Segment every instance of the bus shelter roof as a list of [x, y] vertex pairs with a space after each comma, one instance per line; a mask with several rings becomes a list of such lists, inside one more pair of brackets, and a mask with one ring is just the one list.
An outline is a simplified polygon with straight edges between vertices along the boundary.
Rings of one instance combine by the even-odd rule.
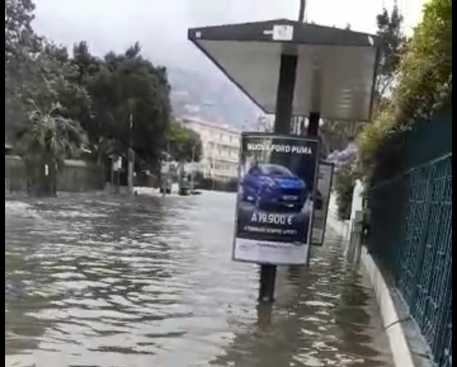
[[229, 79], [233, 82], [258, 106], [267, 114], [275, 113], [281, 54], [297, 55], [296, 78], [292, 110], [292, 115], [307, 116], [311, 112], [319, 112], [322, 118], [337, 120], [349, 120], [366, 121], [370, 119], [374, 85], [378, 60], [379, 39], [374, 35], [284, 19], [266, 21], [195, 28], [188, 29], [188, 38], [211, 60], [216, 64]]

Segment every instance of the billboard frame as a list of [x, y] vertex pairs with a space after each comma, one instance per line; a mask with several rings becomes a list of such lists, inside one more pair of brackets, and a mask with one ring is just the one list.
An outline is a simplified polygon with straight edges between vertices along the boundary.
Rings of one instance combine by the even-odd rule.
[[[325, 210], [325, 218], [321, 240], [320, 242], [313, 242], [311, 238], [311, 245], [314, 246], [323, 246], [327, 225], [328, 214], [330, 201], [330, 196], [332, 192], [332, 188], [334, 175], [335, 171], [335, 164], [332, 162], [324, 160], [320, 160], [318, 163], [319, 167], [322, 164], [331, 167], [331, 172], [329, 186], [329, 194]], [[313, 209], [313, 222], [314, 220], [314, 207]]]
[[[305, 255], [304, 262], [299, 264], [287, 262], [264, 262], [247, 260], [235, 258], [235, 251], [238, 227], [238, 207], [240, 199], [238, 189], [235, 208], [235, 217], [231, 256], [231, 260], [237, 262], [248, 263], [262, 265], [285, 266], [289, 265], [292, 266], [304, 266], [308, 265], [312, 238], [312, 230], [314, 219], [314, 200], [313, 203], [307, 236], [307, 242], [303, 244]], [[248, 136], [251, 137], [278, 138], [301, 141], [301, 142], [306, 141], [316, 143], [316, 161], [314, 173], [312, 197], [314, 198], [317, 187], [317, 183], [319, 164], [319, 158], [321, 143], [317, 137], [312, 137], [300, 136], [289, 134], [285, 134], [270, 132], [242, 132], [239, 153], [238, 180], [240, 183], [241, 167], [241, 160], [243, 149], [243, 139]]]

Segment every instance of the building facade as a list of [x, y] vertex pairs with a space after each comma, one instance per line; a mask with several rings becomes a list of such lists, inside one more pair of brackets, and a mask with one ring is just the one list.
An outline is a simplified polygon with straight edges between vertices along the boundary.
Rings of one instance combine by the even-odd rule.
[[202, 155], [200, 163], [200, 168], [204, 177], [217, 180], [228, 181], [238, 177], [238, 167], [241, 132], [233, 128], [212, 123], [194, 118], [183, 118], [181, 121], [182, 125], [193, 130], [199, 134], [202, 144]]

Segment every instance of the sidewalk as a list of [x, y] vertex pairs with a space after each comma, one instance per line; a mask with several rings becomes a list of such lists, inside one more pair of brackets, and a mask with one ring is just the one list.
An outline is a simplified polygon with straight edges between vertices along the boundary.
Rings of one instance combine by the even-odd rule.
[[[368, 252], [365, 246], [362, 246], [360, 262], [363, 266], [363, 270], [368, 274], [371, 285], [376, 295], [377, 302], [383, 322], [383, 328], [387, 334], [394, 361], [396, 367], [431, 367], [434, 366], [427, 356], [428, 348], [415, 323], [411, 318], [400, 296], [392, 284], [392, 281], [384, 276], [382, 269], [380, 269], [376, 261]], [[335, 195], [331, 195], [327, 223], [328, 228], [339, 234], [342, 238], [346, 249], [350, 236], [350, 221], [342, 221], [338, 219]]]

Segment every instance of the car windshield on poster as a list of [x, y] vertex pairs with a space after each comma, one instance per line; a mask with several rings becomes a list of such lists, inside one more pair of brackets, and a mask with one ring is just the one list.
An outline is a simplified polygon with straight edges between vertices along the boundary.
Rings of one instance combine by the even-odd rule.
[[264, 264], [303, 264], [307, 263], [308, 247], [310, 241], [314, 191], [317, 171], [318, 141], [307, 138], [256, 133], [246, 133], [242, 135], [235, 236], [233, 250], [233, 259]]
[[315, 245], [322, 245], [324, 240], [327, 217], [329, 201], [331, 191], [332, 179], [334, 167], [333, 163], [321, 161], [319, 163], [316, 196], [315, 194], [313, 210], [312, 244]]

